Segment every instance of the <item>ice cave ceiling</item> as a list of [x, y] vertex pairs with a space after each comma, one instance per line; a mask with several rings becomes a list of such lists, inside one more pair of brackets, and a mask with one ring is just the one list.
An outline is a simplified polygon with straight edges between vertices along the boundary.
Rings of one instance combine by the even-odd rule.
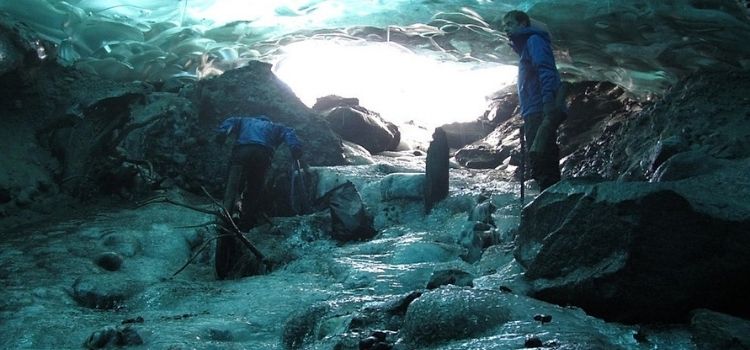
[[196, 79], [217, 73], [255, 59], [274, 62], [283, 54], [285, 45], [312, 39], [334, 41], [353, 45], [380, 42], [439, 59], [463, 62], [467, 64], [515, 63], [517, 59], [504, 42], [503, 35], [492, 27], [497, 17], [512, 9], [521, 9], [546, 25], [552, 34], [559, 68], [568, 80], [610, 80], [642, 96], [660, 92], [683, 76], [702, 68], [715, 69], [750, 68], [750, 6], [746, 0], [282, 0], [274, 1], [212, 0], [0, 0], [0, 20], [14, 22], [23, 22], [56, 47], [56, 56], [59, 61], [115, 79], [161, 81], [172, 79]]

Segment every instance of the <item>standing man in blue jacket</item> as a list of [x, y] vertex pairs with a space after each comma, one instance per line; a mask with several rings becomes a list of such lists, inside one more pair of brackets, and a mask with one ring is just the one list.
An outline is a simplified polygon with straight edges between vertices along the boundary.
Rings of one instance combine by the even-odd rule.
[[564, 98], [560, 90], [561, 80], [555, 62], [549, 33], [543, 29], [532, 26], [529, 16], [521, 11], [510, 11], [502, 19], [502, 28], [507, 35], [515, 52], [520, 56], [517, 86], [521, 111], [524, 122], [523, 131], [528, 151], [532, 176], [543, 190], [560, 180], [559, 157], [559, 150], [556, 143], [557, 129], [566, 116], [563, 110]]
[[[265, 115], [233, 117], [226, 118], [217, 129], [222, 139], [231, 134], [234, 135], [235, 139], [230, 160], [230, 168], [224, 198], [223, 205], [231, 213], [235, 213], [237, 209], [242, 213], [241, 217], [252, 220], [256, 211], [267, 171], [270, 167], [275, 149], [284, 141], [290, 149], [292, 157], [296, 160], [300, 158], [302, 154], [301, 144], [293, 129], [278, 123], [271, 122]], [[240, 202], [240, 196], [244, 192], [245, 198]]]

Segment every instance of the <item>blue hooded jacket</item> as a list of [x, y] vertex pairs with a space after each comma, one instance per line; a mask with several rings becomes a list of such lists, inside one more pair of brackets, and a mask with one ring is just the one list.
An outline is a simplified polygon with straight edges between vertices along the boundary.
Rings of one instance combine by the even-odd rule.
[[237, 131], [237, 136], [234, 145], [256, 144], [264, 146], [273, 151], [280, 145], [282, 141], [288, 145], [292, 149], [301, 149], [301, 144], [293, 129], [271, 122], [266, 116], [260, 115], [248, 117], [229, 117], [223, 121], [216, 131], [220, 133], [228, 134]]
[[522, 117], [527, 118], [534, 114], [542, 113], [544, 102], [554, 102], [555, 94], [560, 87], [561, 81], [552, 50], [550, 34], [542, 29], [533, 26], [529, 26], [520, 29], [510, 35], [511, 46], [520, 57], [518, 76], [518, 91]]

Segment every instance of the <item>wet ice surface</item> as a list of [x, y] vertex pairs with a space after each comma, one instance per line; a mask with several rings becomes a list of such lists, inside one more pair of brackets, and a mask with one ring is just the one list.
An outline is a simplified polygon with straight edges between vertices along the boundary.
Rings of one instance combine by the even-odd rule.
[[[204, 235], [202, 230], [186, 226], [207, 223], [210, 216], [167, 204], [154, 204], [139, 208], [126, 207], [98, 212], [61, 222], [44, 223], [30, 229], [4, 233], [0, 248], [0, 277], [4, 286], [0, 294], [0, 348], [39, 349], [79, 348], [93, 332], [141, 317], [143, 322], [131, 323], [143, 340], [142, 348], [167, 349], [283, 349], [281, 334], [288, 316], [322, 303], [362, 306], [424, 288], [434, 270], [457, 269], [475, 274], [474, 289], [496, 291], [504, 285], [519, 293], [525, 291], [520, 268], [513, 260], [509, 248], [511, 231], [518, 223], [518, 184], [495, 180], [503, 175], [486, 171], [452, 170], [450, 196], [425, 217], [420, 199], [397, 199], [377, 203], [379, 181], [392, 172], [419, 172], [421, 158], [391, 159], [389, 164], [325, 169], [326, 177], [339, 177], [355, 181], [374, 217], [379, 234], [372, 240], [358, 243], [338, 244], [321, 236], [326, 227], [318, 227], [315, 215], [290, 218], [274, 218], [278, 239], [295, 259], [266, 275], [230, 281], [215, 281], [211, 264], [212, 254], [205, 253], [175, 278], [169, 277], [191, 257], [191, 248]], [[513, 314], [522, 315], [480, 336], [437, 343], [426, 347], [436, 349], [502, 349], [523, 347], [524, 338], [532, 333], [547, 341], [600, 336], [624, 348], [655, 349], [662, 343], [690, 350], [689, 336], [673, 331], [652, 334], [650, 345], [637, 345], [632, 336], [635, 328], [611, 324], [586, 316], [582, 310], [559, 307], [513, 295]], [[487, 250], [481, 260], [472, 265], [460, 259], [463, 249], [456, 241], [480, 192], [490, 193], [499, 210], [493, 215], [499, 232], [507, 240]], [[128, 296], [116, 310], [97, 310], [79, 305], [71, 295], [76, 282], [119, 286]], [[121, 269], [112, 273], [93, 263], [97, 254], [114, 250], [125, 258]], [[310, 339], [302, 348], [331, 349], [336, 343], [336, 338]], [[543, 326], [531, 318], [536, 313], [551, 313], [556, 321]]]

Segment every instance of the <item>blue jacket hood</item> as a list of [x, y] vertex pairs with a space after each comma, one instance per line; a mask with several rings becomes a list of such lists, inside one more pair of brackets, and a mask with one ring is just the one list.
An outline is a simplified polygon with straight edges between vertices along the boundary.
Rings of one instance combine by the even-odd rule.
[[528, 38], [533, 35], [537, 35], [541, 37], [547, 44], [551, 45], [551, 37], [549, 33], [545, 30], [541, 28], [530, 25], [530, 26], [522, 28], [511, 34], [509, 38], [511, 42], [510, 45], [516, 53], [521, 54], [525, 48]]

